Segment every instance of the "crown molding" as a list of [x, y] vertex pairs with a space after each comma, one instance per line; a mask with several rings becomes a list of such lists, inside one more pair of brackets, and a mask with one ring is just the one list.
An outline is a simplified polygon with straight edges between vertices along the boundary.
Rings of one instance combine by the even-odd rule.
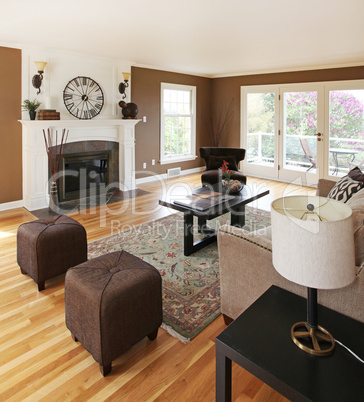
[[211, 78], [223, 78], [243, 76], [254, 75], [260, 75], [278, 73], [283, 73], [301, 71], [305, 71], [318, 70], [339, 68], [354, 67], [364, 67], [364, 60], [360, 62], [350, 63], [333, 64], [323, 65], [315, 65], [302, 67], [282, 68], [262, 70], [248, 71], [238, 73], [234, 73], [220, 74], [211, 75]]
[[196, 76], [206, 78], [214, 78], [214, 76], [210, 74], [204, 74], [191, 72], [181, 71], [183, 70], [170, 69], [165, 67], [149, 65], [147, 64], [135, 63], [131, 65], [133, 66], [131, 67], [136, 67], [140, 68], [151, 69], [161, 71], [186, 75]]

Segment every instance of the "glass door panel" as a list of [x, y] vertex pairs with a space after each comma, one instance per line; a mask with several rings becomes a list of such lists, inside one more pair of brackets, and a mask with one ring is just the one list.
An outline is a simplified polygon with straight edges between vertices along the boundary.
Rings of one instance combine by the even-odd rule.
[[277, 131], [279, 119], [278, 106], [278, 92], [277, 88], [271, 91], [269, 86], [263, 88], [251, 87], [245, 88], [242, 94], [242, 102], [244, 110], [243, 125], [243, 137], [244, 147], [247, 151], [244, 163], [244, 171], [248, 174], [277, 178]]
[[275, 112], [275, 93], [249, 93], [247, 97], [248, 117], [247, 158], [247, 162], [263, 166], [274, 166], [274, 154]]
[[328, 174], [337, 177], [343, 176], [357, 163], [364, 160], [364, 89], [358, 89], [356, 90], [333, 90], [329, 91], [329, 137], [328, 158]]
[[281, 110], [281, 126], [282, 134], [280, 144], [280, 166], [279, 177], [285, 180], [292, 180], [300, 177], [302, 182], [313, 183], [317, 181], [319, 162], [319, 150], [318, 146], [322, 138], [322, 133], [319, 129], [319, 121], [323, 120], [322, 115], [319, 119], [319, 112], [318, 101], [319, 91], [314, 89], [299, 91], [287, 89], [281, 89], [282, 112]]
[[284, 132], [284, 149], [283, 168], [305, 172], [309, 171], [316, 172], [317, 162], [317, 147], [316, 134], [318, 133], [317, 126], [317, 92], [312, 91], [310, 92], [285, 92], [283, 97], [284, 117], [283, 134]]

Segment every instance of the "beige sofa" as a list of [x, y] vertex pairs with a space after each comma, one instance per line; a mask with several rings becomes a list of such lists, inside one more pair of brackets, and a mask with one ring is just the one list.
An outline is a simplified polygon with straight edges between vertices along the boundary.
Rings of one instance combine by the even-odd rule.
[[[272, 262], [272, 245], [270, 228], [252, 233], [225, 224], [218, 230], [218, 244], [220, 264], [221, 308], [226, 323], [230, 322], [238, 316], [266, 291], [271, 285], [275, 285], [307, 298], [307, 288], [296, 284], [285, 279], [274, 269]], [[354, 234], [356, 254], [357, 274], [355, 281], [350, 285], [344, 288], [333, 290], [318, 290], [318, 302], [323, 305], [364, 323], [364, 273], [361, 272], [364, 268], [364, 188], [350, 199], [346, 202], [353, 210]], [[325, 197], [336, 182], [323, 179], [319, 181], [317, 194]]]

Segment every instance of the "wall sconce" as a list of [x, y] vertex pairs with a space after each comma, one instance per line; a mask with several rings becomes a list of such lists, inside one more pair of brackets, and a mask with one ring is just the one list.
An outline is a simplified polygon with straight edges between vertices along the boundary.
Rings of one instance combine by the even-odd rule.
[[128, 82], [131, 75], [131, 73], [129, 73], [123, 72], [124, 82], [120, 83], [119, 86], [119, 91], [122, 95], [124, 100], [126, 98], [126, 94], [125, 92], [127, 87], [129, 87], [129, 82]]
[[47, 62], [34, 61], [37, 68], [38, 74], [34, 75], [32, 79], [32, 84], [37, 90], [38, 88], [37, 95], [41, 92], [40, 88], [42, 83], [43, 77], [44, 69], [47, 63]]

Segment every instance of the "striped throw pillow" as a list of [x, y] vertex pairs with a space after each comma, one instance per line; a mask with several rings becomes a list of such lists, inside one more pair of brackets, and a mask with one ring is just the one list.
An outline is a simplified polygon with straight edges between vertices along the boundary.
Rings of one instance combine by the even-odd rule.
[[347, 176], [345, 176], [339, 180], [331, 190], [329, 194], [328, 193], [328, 198], [331, 198], [335, 200], [345, 202], [349, 200], [351, 196], [357, 192], [364, 187], [364, 182], [356, 181]]

